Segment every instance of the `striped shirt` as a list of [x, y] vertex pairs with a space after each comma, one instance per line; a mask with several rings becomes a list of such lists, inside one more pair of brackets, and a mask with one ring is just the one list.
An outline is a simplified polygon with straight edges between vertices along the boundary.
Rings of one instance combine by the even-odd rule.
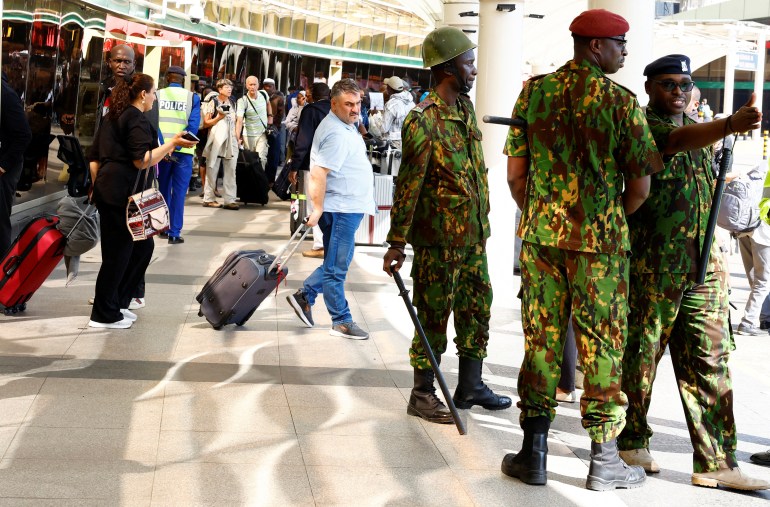
[[[244, 123], [245, 135], [249, 137], [259, 137], [264, 133], [267, 122], [267, 103], [262, 93], [258, 92], [256, 99], [252, 99], [246, 94], [237, 101], [236, 114], [237, 118], [244, 118]], [[255, 114], [255, 108], [259, 115]]]

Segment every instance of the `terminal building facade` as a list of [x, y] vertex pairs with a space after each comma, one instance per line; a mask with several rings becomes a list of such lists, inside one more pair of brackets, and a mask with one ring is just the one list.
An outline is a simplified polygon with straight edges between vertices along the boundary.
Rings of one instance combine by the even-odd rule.
[[331, 84], [342, 78], [354, 78], [362, 88], [379, 92], [382, 80], [395, 74], [417, 88], [430, 87], [430, 72], [422, 68], [420, 54], [421, 41], [431, 28], [425, 21], [405, 10], [362, 1], [288, 0], [280, 3], [212, 0], [205, 2], [204, 17], [190, 20], [191, 1], [181, 0], [178, 10], [175, 0], [154, 2], [132, 1], [4, 0], [2, 14], [2, 69], [24, 104], [34, 136], [25, 156], [25, 171], [32, 174], [32, 187], [21, 186], [14, 212], [62, 195], [63, 164], [58, 160], [56, 134], [75, 135], [86, 148], [92, 143], [102, 90], [101, 83], [111, 76], [107, 60], [111, 46], [128, 43], [136, 52], [136, 70], [153, 75], [162, 87], [166, 68], [175, 64], [200, 77], [199, 91], [226, 77], [235, 82], [234, 97], [242, 96], [247, 75], [274, 79], [278, 89], [286, 92], [291, 85], [306, 88], [319, 79]]
[[[516, 0], [504, 4], [487, 0], [424, 0], [384, 2], [371, 0], [2, 0], [2, 69], [23, 101], [34, 136], [24, 163], [34, 182], [21, 190], [13, 212], [22, 211], [63, 196], [62, 164], [57, 158], [57, 134], [75, 135], [85, 147], [92, 142], [102, 83], [109, 78], [108, 51], [113, 45], [127, 43], [136, 49], [136, 69], [161, 79], [169, 65], [177, 65], [200, 77], [200, 89], [225, 76], [235, 83], [234, 97], [241, 96], [247, 75], [275, 79], [278, 89], [286, 92], [291, 85], [305, 87], [320, 79], [332, 84], [342, 78], [354, 78], [364, 90], [379, 91], [383, 79], [395, 74], [420, 90], [431, 86], [430, 72], [422, 67], [420, 54], [423, 37], [436, 26], [451, 25], [463, 29], [479, 46], [477, 57], [479, 75], [472, 93], [478, 114], [508, 115], [525, 78], [553, 70], [571, 57], [571, 42], [567, 28], [571, 19], [586, 8], [607, 8], [633, 20], [626, 67], [613, 78], [637, 92], [642, 102], [646, 101], [641, 70], [650, 60], [675, 51], [689, 54], [697, 71], [692, 75], [715, 112], [733, 111], [756, 89], [765, 115], [764, 129], [770, 128], [767, 58], [770, 3], [747, 0], [693, 0], [642, 2], [619, 0]], [[502, 128], [482, 126], [488, 166], [501, 151], [505, 133]], [[737, 58], [748, 55], [748, 63]]]

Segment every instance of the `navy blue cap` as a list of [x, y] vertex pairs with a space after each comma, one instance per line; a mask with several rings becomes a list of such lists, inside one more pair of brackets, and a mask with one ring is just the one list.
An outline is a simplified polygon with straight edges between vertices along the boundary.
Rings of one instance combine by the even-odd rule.
[[643, 73], [644, 76], [653, 76], [663, 74], [685, 74], [690, 75], [692, 72], [689, 57], [679, 54], [673, 54], [659, 58], [646, 66]]
[[169, 66], [167, 70], [166, 74], [176, 74], [180, 75], [184, 77], [187, 76], [187, 75], [184, 69], [178, 66]]

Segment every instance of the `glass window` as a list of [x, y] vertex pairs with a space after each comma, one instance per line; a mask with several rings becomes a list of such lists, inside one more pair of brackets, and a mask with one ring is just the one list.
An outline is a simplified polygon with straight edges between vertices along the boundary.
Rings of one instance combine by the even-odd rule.
[[74, 134], [81, 66], [84, 28], [75, 22], [65, 24], [61, 27], [58, 47], [56, 81], [54, 92], [54, 103], [53, 107], [54, 125], [59, 127], [62, 133], [68, 135]]
[[282, 8], [279, 12], [278, 35], [285, 37], [291, 37], [291, 31], [292, 21], [291, 12]]
[[293, 39], [300, 40], [305, 40], [305, 36], [306, 20], [303, 18], [297, 18], [296, 12], [292, 21], [291, 36]]
[[331, 45], [334, 33], [334, 22], [328, 19], [320, 18], [319, 23], [319, 32], [317, 40], [319, 44]]
[[344, 47], [344, 41], [345, 33], [347, 25], [343, 23], [335, 23], [334, 29], [334, 33], [332, 43], [333, 46], [338, 47]]
[[361, 28], [360, 32], [360, 36], [359, 40], [358, 49], [366, 51], [372, 51], [372, 40], [373, 30], [366, 28]]
[[345, 33], [345, 47], [357, 49], [360, 40], [360, 36], [361, 28], [357, 26], [353, 25], [349, 25]]
[[318, 42], [319, 38], [319, 27], [320, 19], [316, 17], [308, 17], [306, 22], [304, 36], [305, 41], [314, 43]]
[[4, 20], [2, 24], [2, 47], [0, 48], [2, 52], [2, 71], [7, 75], [10, 86], [23, 98], [26, 88], [30, 35], [32, 24], [25, 22]]
[[[214, 62], [216, 47], [214, 40], [204, 39], [197, 39], [197, 45], [193, 46], [193, 72], [199, 76], [199, 87], [201, 91], [207, 86], [213, 86], [214, 82]], [[197, 47], [197, 59], [195, 55]]]

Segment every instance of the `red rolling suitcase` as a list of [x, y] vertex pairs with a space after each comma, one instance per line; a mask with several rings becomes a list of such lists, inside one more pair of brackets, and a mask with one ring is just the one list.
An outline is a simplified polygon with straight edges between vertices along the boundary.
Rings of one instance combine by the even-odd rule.
[[230, 254], [223, 264], [205, 284], [195, 299], [200, 303], [199, 316], [205, 316], [206, 320], [216, 329], [231, 323], [241, 326], [250, 318], [265, 298], [276, 289], [278, 285], [288, 274], [287, 263], [310, 229], [303, 226], [298, 229], [277, 255], [271, 255], [262, 250], [237, 251]]
[[4, 308], [6, 314], [15, 313], [26, 310], [26, 303], [40, 287], [57, 265], [62, 258], [66, 239], [57, 227], [59, 220], [59, 216], [42, 216], [34, 219], [26, 225], [0, 263], [1, 274], [0, 283], [0, 303]]

